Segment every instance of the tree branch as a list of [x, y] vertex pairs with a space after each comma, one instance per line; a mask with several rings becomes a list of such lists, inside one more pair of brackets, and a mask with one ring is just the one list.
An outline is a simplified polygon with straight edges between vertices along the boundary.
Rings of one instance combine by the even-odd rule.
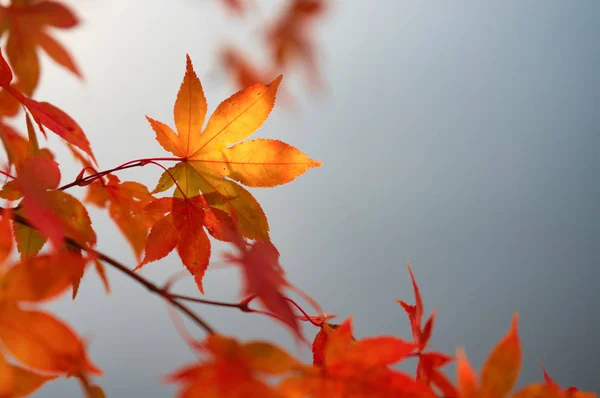
[[[87, 252], [95, 256], [100, 260], [112, 266], [136, 281], [147, 289], [153, 293], [158, 295], [182, 312], [186, 315], [209, 334], [215, 334], [216, 332], [207, 322], [202, 319], [186, 306], [177, 301], [176, 297], [172, 295], [150, 281], [136, 273], [118, 261], [94, 249], [82, 245], [70, 238], [66, 238], [65, 242], [70, 245], [79, 249]], [[35, 229], [29, 221], [25, 217], [12, 213], [13, 220], [21, 224], [30, 228]], [[0, 207], [0, 213], [4, 213], [6, 209]]]

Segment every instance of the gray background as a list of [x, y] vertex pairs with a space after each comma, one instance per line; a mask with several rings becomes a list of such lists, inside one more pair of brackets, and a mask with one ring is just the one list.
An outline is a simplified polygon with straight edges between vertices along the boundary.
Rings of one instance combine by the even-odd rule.
[[[266, 212], [289, 279], [317, 299], [326, 311], [338, 313], [341, 319], [353, 314], [356, 335], [394, 334], [410, 338], [407, 318], [394, 299], [414, 300], [405, 262], [411, 260], [428, 312], [435, 307], [438, 312], [432, 347], [450, 353], [464, 345], [474, 366], [479, 367], [494, 344], [508, 329], [513, 312], [519, 311], [524, 360], [519, 385], [541, 379], [540, 358], [558, 383], [600, 391], [599, 304], [600, 214], [598, 209], [600, 56], [598, 48], [600, 5], [597, 1], [455, 1], [451, 2], [373, 1], [338, 1], [317, 32], [327, 87], [323, 95], [307, 93], [298, 73], [287, 73], [284, 81], [299, 101], [294, 109], [279, 106], [255, 137], [272, 137], [288, 142], [325, 164], [290, 184], [267, 190], [252, 190]], [[172, 125], [172, 109], [188, 52], [204, 85], [210, 112], [235, 89], [214, 60], [221, 43], [233, 42], [261, 61], [267, 59], [258, 39], [262, 21], [277, 12], [281, 1], [258, 1], [259, 8], [241, 21], [231, 17], [215, 0], [71, 1], [85, 23], [79, 30], [57, 34], [77, 59], [86, 77], [84, 85], [44, 57], [42, 83], [36, 98], [52, 102], [71, 114], [85, 129], [103, 169], [135, 158], [165, 155], [143, 115], [147, 115]], [[159, 383], [162, 376], [194, 358], [176, 331], [162, 301], [110, 269], [113, 293], [105, 298], [99, 278], [90, 271], [74, 304], [66, 297], [48, 306], [90, 340], [90, 355], [107, 374], [98, 380], [110, 397], [162, 397], [172, 395], [174, 388]], [[245, 339], [268, 338], [295, 352], [293, 336], [271, 320], [230, 310], [197, 306], [198, 312], [219, 330]], [[101, 211], [91, 211], [101, 249], [133, 266], [133, 257], [128, 245]], [[207, 298], [233, 300], [240, 290], [237, 270], [217, 267], [205, 280]], [[146, 267], [142, 274], [160, 283], [182, 268], [175, 255]], [[79, 387], [71, 380], [48, 384], [36, 397], [80, 396]], [[153, 187], [161, 171], [147, 168], [119, 173], [121, 179], [138, 179]], [[64, 182], [71, 181], [79, 170], [53, 137], [50, 141], [62, 160]], [[195, 294], [191, 279], [176, 285], [180, 292]], [[214, 245], [215, 262], [224, 246]], [[299, 354], [309, 360], [308, 349]], [[190, 327], [195, 337], [203, 333]]]

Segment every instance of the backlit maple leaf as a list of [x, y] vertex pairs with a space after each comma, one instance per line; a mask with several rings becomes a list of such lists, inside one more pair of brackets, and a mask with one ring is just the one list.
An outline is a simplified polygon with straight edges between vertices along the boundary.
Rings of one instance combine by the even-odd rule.
[[210, 335], [203, 341], [194, 344], [195, 351], [202, 355], [208, 355], [208, 358], [199, 360], [199, 362], [185, 367], [168, 376], [167, 382], [181, 384], [181, 388], [176, 396], [180, 398], [206, 397], [257, 398], [281, 397], [282, 396], [267, 383], [267, 377], [281, 375], [289, 372], [300, 371], [306, 367], [284, 351], [268, 342], [256, 341], [241, 343], [232, 338], [219, 335]]
[[18, 165], [27, 157], [27, 146], [28, 142], [26, 138], [21, 135], [10, 126], [0, 122], [0, 141], [2, 141], [8, 159], [9, 165]]
[[101, 208], [108, 207], [108, 211], [110, 216], [130, 243], [139, 260], [145, 244], [150, 222], [142, 209], [154, 199], [150, 194], [145, 186], [137, 182], [129, 181], [121, 182], [118, 177], [110, 174], [106, 176], [106, 183], [103, 179], [99, 179], [90, 184], [85, 200], [86, 202], [91, 203]]
[[38, 303], [58, 297], [72, 284], [73, 278], [84, 265], [81, 258], [67, 251], [50, 255], [43, 255], [23, 260], [16, 264], [0, 275], [0, 343], [17, 361], [33, 369], [54, 374], [66, 374], [80, 372], [99, 375], [103, 373], [87, 358], [84, 344], [71, 328], [50, 314], [27, 306], [22, 308], [22, 303]]
[[5, 358], [1, 350], [0, 351], [0, 397], [13, 398], [29, 396], [41, 387], [45, 383], [56, 378], [56, 376], [43, 375], [10, 363]]
[[464, 398], [505, 397], [510, 393], [518, 378], [522, 362], [522, 353], [517, 329], [518, 315], [515, 314], [510, 328], [506, 335], [498, 342], [489, 355], [482, 368], [479, 380], [470, 365], [463, 349], [457, 350], [457, 379], [459, 396]]
[[95, 163], [96, 161], [88, 140], [80, 126], [68, 115], [60, 109], [49, 103], [36, 101], [23, 94], [16, 85], [12, 85], [13, 75], [10, 67], [0, 52], [0, 86], [9, 94], [26, 107], [43, 134], [46, 135], [44, 126], [61, 137], [69, 143], [74, 145], [87, 154]]
[[38, 85], [40, 73], [40, 63], [37, 50], [43, 49], [52, 59], [78, 76], [82, 76], [68, 51], [49, 34], [48, 28], [70, 29], [78, 25], [78, 20], [69, 8], [63, 4], [56, 1], [44, 0], [12, 0], [10, 6], [0, 6], [0, 38], [6, 32], [8, 36], [6, 44], [7, 55], [23, 92], [30, 96]]
[[252, 195], [233, 180], [251, 187], [271, 187], [289, 182], [296, 178], [312, 167], [319, 167], [321, 163], [311, 159], [296, 148], [278, 140], [258, 139], [229, 146], [252, 135], [266, 120], [274, 105], [276, 92], [282, 77], [277, 78], [268, 85], [255, 84], [240, 91], [224, 101], [218, 106], [202, 131], [207, 109], [207, 105], [201, 84], [195, 73], [189, 56], [187, 56], [186, 72], [175, 103], [174, 116], [177, 134], [167, 125], [147, 117], [156, 134], [156, 138], [163, 148], [181, 159], [179, 163], [163, 174], [153, 192], [165, 191], [177, 183], [176, 197], [194, 197], [200, 192], [206, 194], [217, 193], [222, 197], [221, 203], [208, 203], [226, 212], [235, 211], [243, 235], [252, 239], [267, 239], [269, 230], [266, 217], [261, 207]]
[[160, 198], [153, 201], [146, 206], [144, 211], [147, 216], [153, 218], [155, 222], [146, 240], [144, 259], [136, 269], [140, 268], [150, 262], [158, 260], [164, 257], [176, 248], [183, 264], [194, 277], [200, 291], [204, 293], [202, 282], [203, 277], [209, 262], [211, 250], [211, 245], [204, 228], [215, 238], [221, 240], [225, 239], [221, 231], [221, 224], [226, 223], [232, 223], [229, 215], [218, 209], [209, 207], [203, 195], [197, 195], [189, 198]]
[[548, 374], [543, 366], [542, 366], [544, 378], [544, 383], [537, 383], [529, 384], [513, 394], [511, 398], [596, 398], [597, 394], [590, 392], [584, 392], [575, 387], [570, 387], [566, 389], [561, 388]]
[[325, 8], [325, 0], [291, 0], [288, 6], [278, 21], [267, 31], [266, 38], [271, 50], [273, 58], [276, 64], [280, 68], [288, 67], [297, 60], [301, 62], [305, 65], [307, 71], [307, 75], [314, 87], [320, 87], [322, 84], [319, 70], [317, 66], [314, 39], [309, 33], [310, 23], [322, 14]]

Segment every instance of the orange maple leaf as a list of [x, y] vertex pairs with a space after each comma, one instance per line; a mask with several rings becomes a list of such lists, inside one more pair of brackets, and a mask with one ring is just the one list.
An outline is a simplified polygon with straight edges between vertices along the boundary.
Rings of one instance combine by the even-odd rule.
[[[15, 116], [20, 110], [20, 102], [7, 91], [2, 89], [0, 92], [0, 116], [4, 116], [9, 117]], [[22, 91], [21, 85], [15, 83], [11, 83], [10, 85], [14, 90]]]
[[544, 378], [544, 383], [536, 383], [527, 385], [512, 395], [513, 398], [595, 398], [597, 394], [590, 392], [583, 392], [575, 387], [570, 387], [566, 389], [562, 389], [548, 374], [543, 366], [542, 367]]
[[108, 207], [108, 211], [110, 216], [117, 225], [132, 247], [139, 261], [142, 252], [151, 222], [143, 211], [144, 207], [154, 199], [143, 184], [137, 182], [129, 181], [121, 182], [118, 177], [110, 174], [106, 176], [107, 181], [99, 179], [90, 184], [85, 201], [101, 208]]
[[22, 364], [34, 369], [55, 374], [66, 374], [80, 372], [99, 375], [103, 373], [88, 359], [82, 340], [67, 325], [50, 314], [29, 307], [25, 309], [21, 308], [21, 303], [39, 303], [59, 296], [72, 284], [73, 278], [84, 265], [81, 258], [66, 251], [55, 254], [39, 256], [23, 260], [11, 267], [0, 276], [0, 341], [5, 349]]
[[[31, 119], [27, 113], [26, 120], [28, 138], [25, 138], [11, 127], [0, 122], [0, 139], [3, 143], [8, 159], [8, 166], [9, 171], [13, 166], [17, 169], [26, 158], [41, 152], [51, 157], [51, 152], [47, 149], [40, 150], [38, 144], [37, 139]], [[0, 197], [9, 200], [13, 200], [13, 199], [0, 195]]]
[[264, 122], [274, 106], [276, 92], [282, 77], [279, 77], [269, 84], [255, 84], [234, 94], [218, 106], [202, 131], [207, 109], [207, 105], [201, 84], [194, 71], [191, 60], [187, 55], [185, 75], [174, 106], [174, 118], [178, 134], [165, 124], [147, 117], [156, 134], [156, 138], [163, 148], [179, 157], [180, 162], [162, 175], [153, 193], [165, 191], [177, 183], [176, 197], [193, 197], [201, 192], [205, 194], [218, 194], [222, 200], [218, 203], [208, 203], [226, 212], [235, 211], [243, 235], [252, 239], [268, 239], [268, 224], [264, 212], [254, 197], [232, 179], [251, 187], [271, 187], [289, 182], [296, 178], [312, 167], [319, 167], [321, 163], [313, 160], [292, 146], [278, 140], [258, 139], [229, 146], [253, 134]]
[[281, 395], [266, 382], [268, 377], [282, 375], [289, 372], [300, 371], [307, 367], [284, 351], [268, 342], [256, 341], [241, 343], [232, 338], [219, 335], [210, 335], [202, 342], [192, 345], [199, 354], [209, 354], [207, 359], [185, 367], [168, 376], [167, 382], [183, 384], [177, 395], [180, 398], [189, 398], [201, 396], [228, 397], [234, 398], [251, 397], [280, 397]]
[[27, 156], [27, 149], [28, 143], [27, 139], [20, 134], [10, 126], [5, 124], [0, 121], [0, 139], [3, 143], [8, 160], [9, 165], [19, 165]]
[[518, 314], [515, 314], [510, 328], [506, 335], [500, 340], [490, 353], [481, 370], [480, 381], [467, 360], [464, 349], [457, 349], [457, 376], [458, 388], [460, 397], [469, 398], [482, 397], [506, 397], [510, 393], [518, 378], [522, 362], [522, 353], [517, 328], [518, 318]]
[[15, 398], [28, 396], [36, 391], [45, 383], [56, 378], [56, 376], [43, 375], [10, 363], [5, 358], [1, 350], [0, 351], [0, 397], [7, 398]]
[[46, 0], [12, 0], [11, 5], [7, 6], [0, 6], [0, 37], [7, 31], [6, 52], [15, 74], [18, 78], [20, 86], [24, 93], [31, 96], [38, 84], [40, 75], [40, 64], [38, 56], [38, 48], [42, 48], [52, 59], [81, 78], [80, 72], [68, 51], [48, 33], [48, 28], [70, 29], [78, 25], [78, 20], [70, 9], [62, 3]]

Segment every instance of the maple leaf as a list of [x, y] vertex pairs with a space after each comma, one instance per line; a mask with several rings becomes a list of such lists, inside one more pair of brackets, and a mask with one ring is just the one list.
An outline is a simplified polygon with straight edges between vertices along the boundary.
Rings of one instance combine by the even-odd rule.
[[85, 201], [101, 208], [108, 207], [108, 211], [110, 216], [130, 243], [139, 261], [145, 243], [150, 223], [143, 210], [150, 202], [154, 199], [143, 184], [131, 181], [121, 182], [118, 177], [110, 174], [106, 176], [107, 182], [101, 179], [96, 180], [90, 185], [86, 196]]
[[[2, 89], [0, 92], [0, 117], [4, 116], [9, 117], [15, 116], [20, 110], [20, 102], [13, 96], [7, 91]], [[8, 85], [17, 91], [22, 91], [22, 87], [18, 84], [12, 83]]]
[[42, 375], [21, 367], [12, 364], [8, 362], [0, 350], [0, 397], [7, 398], [15, 398], [28, 396], [38, 390], [43, 384], [56, 378], [56, 376]]
[[38, 56], [38, 48], [42, 49], [56, 62], [81, 78], [81, 74], [68, 51], [48, 33], [48, 28], [70, 29], [78, 25], [78, 20], [69, 8], [63, 4], [55, 1], [42, 0], [38, 1], [17, 1], [13, 0], [10, 6], [0, 6], [0, 37], [6, 32], [8, 36], [6, 48], [8, 58], [23, 90], [28, 95], [32, 95], [39, 82], [40, 72], [40, 64]]
[[423, 316], [423, 304], [420, 292], [409, 263], [406, 264], [411, 278], [415, 297], [415, 305], [410, 305], [401, 300], [396, 300], [405, 310], [409, 318], [412, 332], [415, 344], [419, 347], [419, 351], [424, 350], [427, 344], [432, 332], [435, 314], [434, 312], [426, 322], [425, 326], [421, 328]]
[[[265, 83], [272, 80], [276, 73], [271, 69], [261, 70], [250, 63], [248, 59], [239, 51], [232, 48], [225, 48], [221, 53], [221, 59], [224, 66], [233, 77], [235, 83], [238, 88], [241, 89], [248, 87], [258, 82]], [[283, 101], [288, 104], [293, 104], [293, 97], [279, 86], [277, 96], [280, 102]]]
[[520, 371], [522, 360], [522, 355], [517, 327], [518, 319], [518, 314], [515, 314], [510, 328], [506, 335], [501, 339], [493, 349], [485, 362], [481, 371], [480, 382], [477, 380], [477, 376], [467, 360], [466, 355], [463, 349], [457, 350], [457, 376], [459, 393], [461, 397], [504, 397], [509, 394], [516, 382]]
[[218, 209], [209, 207], [203, 195], [198, 195], [188, 198], [163, 198], [157, 199], [148, 204], [145, 209], [146, 214], [157, 219], [146, 240], [144, 258], [136, 270], [150, 262], [158, 260], [164, 257], [176, 248], [183, 264], [194, 277], [200, 292], [204, 293], [202, 280], [210, 259], [211, 245], [204, 228], [215, 238], [221, 240], [225, 238], [221, 229], [223, 223], [232, 223], [229, 216], [224, 212]]
[[314, 87], [320, 87], [322, 84], [316, 60], [313, 38], [310, 37], [309, 32], [310, 23], [322, 14], [325, 8], [325, 1], [321, 0], [293, 0], [277, 22], [267, 31], [266, 38], [267, 42], [270, 46], [273, 58], [276, 64], [279, 68], [286, 68], [296, 60], [303, 62], [307, 68], [309, 78]]
[[444, 396], [456, 396], [457, 392], [452, 384], [445, 374], [440, 369], [452, 361], [451, 357], [442, 353], [436, 352], [432, 352], [424, 353], [423, 351], [426, 347], [433, 331], [435, 313], [434, 311], [422, 327], [423, 313], [423, 303], [420, 291], [409, 263], [406, 264], [411, 278], [415, 297], [415, 305], [411, 305], [401, 300], [396, 300], [405, 310], [409, 318], [414, 342], [420, 353], [417, 368], [417, 379], [428, 385], [434, 385], [441, 391]]
[[221, 51], [221, 58], [224, 65], [234, 77], [235, 82], [237, 87], [241, 89], [245, 88], [257, 83], [265, 83], [273, 79], [265, 76], [267, 74], [262, 73], [252, 65], [249, 62], [239, 51], [232, 48], [226, 48]]
[[[28, 158], [19, 166], [16, 182], [18, 188], [23, 197], [17, 214], [23, 213], [30, 221], [33, 227], [41, 233], [42, 238], [40, 243], [39, 234], [37, 238], [38, 245], [33, 252], [25, 251], [19, 242], [32, 236], [31, 228], [21, 225], [15, 228], [15, 234], [17, 238], [19, 252], [23, 255], [37, 253], [45, 241], [46, 236], [56, 248], [62, 247], [65, 235], [83, 245], [96, 245], [96, 235], [91, 226], [91, 221], [84, 206], [77, 199], [66, 193], [56, 189], [60, 181], [60, 172], [57, 164], [52, 158], [39, 154]], [[28, 241], [26, 246], [31, 245]]]
[[[29, 116], [30, 115], [26, 115], [26, 121], [28, 134], [28, 138], [25, 138], [11, 127], [0, 122], [0, 139], [3, 143], [8, 159], [9, 164], [8, 170], [10, 171], [12, 167], [19, 168], [25, 159], [34, 155], [41, 155], [49, 158], [53, 158], [52, 152], [45, 148], [40, 150], [38, 144], [33, 125]], [[7, 182], [3, 187], [0, 193], [0, 197], [9, 200], [17, 200], [22, 196], [19, 191], [15, 180]]]
[[68, 142], [76, 146], [88, 155], [96, 163], [95, 157], [92, 151], [88, 140], [80, 126], [68, 115], [64, 112], [50, 103], [44, 102], [39, 102], [24, 95], [17, 87], [10, 84], [13, 79], [13, 74], [8, 64], [0, 51], [0, 86], [8, 93], [26, 107], [44, 135], [45, 134], [44, 126]]
[[48, 313], [34, 310], [23, 310], [16, 307], [4, 308], [0, 311], [0, 340], [9, 352], [20, 362], [30, 367], [41, 371], [57, 373], [66, 373], [81, 369], [88, 373], [101, 374], [101, 371], [90, 362], [85, 353], [85, 349], [80, 339], [67, 325]]
[[419, 356], [419, 361], [417, 367], [417, 380], [429, 386], [435, 386], [441, 393], [444, 397], [455, 397], [459, 395], [453, 384], [443, 372], [441, 368], [445, 366], [454, 360], [454, 358], [445, 354], [437, 352], [429, 352], [425, 353], [421, 352]]
[[156, 134], [156, 138], [163, 148], [181, 159], [179, 163], [163, 173], [153, 193], [165, 191], [177, 183], [178, 188], [174, 195], [180, 197], [193, 197], [201, 192], [205, 194], [218, 193], [223, 200], [219, 203], [208, 203], [227, 212], [235, 210], [242, 233], [250, 239], [267, 239], [269, 230], [265, 214], [255, 198], [232, 179], [250, 187], [271, 187], [289, 182], [296, 178], [312, 167], [319, 167], [321, 163], [313, 160], [292, 146], [278, 140], [258, 139], [229, 146], [252, 135], [266, 120], [274, 105], [276, 92], [283, 76], [277, 78], [269, 84], [255, 84], [236, 93], [220, 104], [209, 119], [206, 126], [202, 132], [207, 106], [201, 84], [193, 69], [191, 59], [186, 57], [186, 71], [174, 107], [174, 117], [177, 133], [166, 125], [151, 118], [147, 118]]
[[527, 385], [512, 395], [513, 398], [595, 398], [597, 394], [589, 392], [583, 392], [575, 387], [570, 387], [566, 389], [562, 389], [548, 374], [543, 366], [542, 367], [544, 378], [544, 383], [536, 383]]
[[204, 341], [195, 343], [192, 347], [200, 354], [207, 354], [209, 358], [196, 364], [188, 365], [168, 376], [167, 383], [178, 383], [182, 386], [176, 397], [183, 398], [189, 398], [201, 396], [222, 397], [280, 397], [278, 393], [266, 383], [266, 378], [305, 369], [306, 367], [280, 348], [267, 342], [255, 341], [240, 343], [232, 338], [219, 335], [210, 335]]
[[321, 364], [301, 374], [285, 378], [278, 387], [280, 391], [290, 397], [345, 397], [349, 396], [372, 397], [434, 397], [435, 395], [430, 388], [402, 372], [390, 369], [389, 366], [405, 359], [415, 351], [415, 345], [393, 336], [370, 337], [356, 340], [353, 335], [351, 319], [334, 328], [325, 323], [322, 327], [322, 331], [327, 337], [316, 337], [322, 340], [316, 345], [323, 348]]
[[326, 329], [324, 323], [315, 337], [311, 346], [313, 355], [313, 365], [319, 366], [324, 364], [325, 356], [325, 347], [327, 343], [328, 335], [327, 331], [329, 330], [338, 328], [340, 325], [337, 324], [327, 323], [326, 324], [328, 328]]
[[81, 372], [93, 374], [101, 374], [100, 370], [90, 362], [85, 352], [85, 348], [79, 337], [64, 323], [48, 313], [29, 308], [22, 309], [20, 303], [38, 303], [60, 296], [72, 283], [73, 277], [82, 265], [80, 258], [67, 251], [63, 251], [52, 255], [44, 255], [26, 259], [14, 265], [0, 276], [0, 343], [16, 359], [21, 363], [36, 370], [57, 374], [64, 374], [74, 372]]
[[94, 263], [96, 272], [100, 278], [107, 294], [110, 294], [110, 288], [105, 269], [103, 264], [99, 260], [95, 252], [88, 252], [85, 256], [80, 249], [69, 246], [66, 248], [73, 256], [77, 257], [77, 262], [78, 266], [72, 276], [72, 284], [73, 288], [72, 297], [73, 301], [77, 296], [81, 281], [89, 264]]
[[27, 149], [28, 143], [27, 139], [20, 134], [10, 126], [0, 122], [0, 139], [3, 143], [8, 160], [9, 165], [19, 165], [27, 156]]

